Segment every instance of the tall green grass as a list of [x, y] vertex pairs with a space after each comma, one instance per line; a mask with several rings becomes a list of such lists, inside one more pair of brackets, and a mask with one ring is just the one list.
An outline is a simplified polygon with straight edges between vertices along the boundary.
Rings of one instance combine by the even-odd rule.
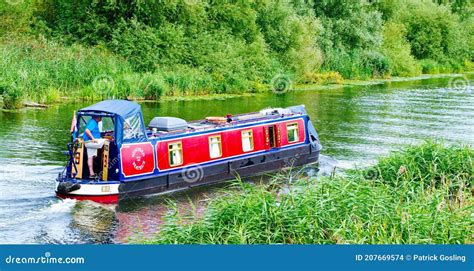
[[52, 103], [57, 102], [64, 98], [77, 98], [91, 100], [99, 100], [107, 98], [156, 99], [163, 95], [172, 96], [199, 95], [221, 93], [239, 93], [255, 91], [256, 87], [248, 82], [212, 75], [199, 68], [191, 68], [177, 65], [172, 68], [165, 68], [152, 72], [134, 72], [127, 60], [120, 57], [99, 46], [86, 48], [80, 45], [65, 46], [50, 40], [19, 38], [9, 41], [4, 40], [0, 42], [0, 93], [3, 97], [4, 107], [9, 109], [20, 108], [24, 100], [45, 103]]
[[458, 187], [464, 187], [472, 185], [474, 181], [474, 150], [468, 146], [446, 146], [436, 142], [429, 141], [422, 145], [411, 147], [403, 151], [394, 152], [388, 157], [380, 159], [378, 163], [372, 167], [358, 172], [363, 174], [369, 179], [376, 179], [395, 187], [404, 184], [408, 184], [413, 187], [419, 187], [417, 186], [438, 188], [447, 185]]
[[282, 178], [276, 178], [271, 184], [255, 185], [238, 182], [211, 201], [204, 215], [199, 217], [178, 212], [176, 208], [167, 218], [167, 222], [153, 240], [144, 241], [145, 243], [252, 244], [313, 244], [419, 244], [455, 244], [472, 243], [474, 201], [470, 189], [472, 185], [474, 152], [472, 148], [464, 146], [446, 146], [429, 142], [423, 145], [411, 147], [382, 159], [375, 166], [368, 169], [353, 171], [343, 176], [323, 177], [316, 179], [303, 179], [287, 185]]
[[[112, 78], [130, 71], [128, 65], [125, 61], [113, 56], [105, 50], [98, 48], [86, 48], [76, 45], [66, 47], [57, 43], [45, 40], [18, 39], [10, 41], [1, 41], [0, 46], [0, 56], [2, 60], [0, 64], [0, 90], [4, 97], [5, 107], [14, 108], [25, 99], [40, 102], [56, 102], [62, 97], [80, 95], [82, 90], [93, 86], [96, 79], [106, 75]], [[100, 93], [100, 88], [95, 91]]]

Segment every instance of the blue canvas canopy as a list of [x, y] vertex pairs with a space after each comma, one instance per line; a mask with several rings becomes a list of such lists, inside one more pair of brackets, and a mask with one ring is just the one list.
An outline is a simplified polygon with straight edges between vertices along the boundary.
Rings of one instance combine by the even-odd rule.
[[116, 117], [115, 126], [117, 144], [121, 145], [123, 141], [130, 142], [138, 142], [146, 140], [146, 134], [144, 128], [144, 124], [140, 105], [134, 102], [123, 100], [105, 100], [79, 110], [78, 115], [112, 114]]
[[140, 105], [134, 102], [129, 101], [125, 100], [105, 100], [82, 109], [78, 112], [89, 113], [101, 113], [101, 112], [114, 114], [120, 116], [124, 119], [128, 118], [135, 115], [141, 111]]

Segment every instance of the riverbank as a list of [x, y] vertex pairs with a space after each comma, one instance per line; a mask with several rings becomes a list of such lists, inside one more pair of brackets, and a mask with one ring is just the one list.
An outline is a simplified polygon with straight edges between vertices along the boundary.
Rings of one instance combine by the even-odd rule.
[[316, 84], [296, 85], [294, 90], [319, 90], [334, 89], [344, 87], [355, 87], [377, 85], [388, 83], [397, 82], [405, 82], [421, 80], [429, 79], [442, 78], [458, 78], [463, 81], [466, 86], [469, 85], [468, 77], [472, 75], [474, 71], [469, 70], [462, 73], [452, 73], [430, 74], [422, 74], [417, 76], [407, 77], [399, 77], [383, 78], [363, 80], [349, 80], [351, 79], [344, 80], [338, 84], [332, 84], [320, 85]]
[[286, 176], [277, 176], [271, 183], [254, 185], [237, 181], [232, 186], [221, 191], [220, 195], [211, 200], [203, 214], [179, 211], [170, 204], [170, 211], [161, 230], [154, 238], [140, 241], [149, 244], [345, 244], [465, 244], [473, 242], [471, 234], [474, 230], [471, 219], [474, 211], [474, 199], [471, 191], [474, 179], [474, 150], [468, 146], [449, 146], [439, 143], [428, 142], [418, 146], [412, 146], [381, 159], [375, 165], [368, 168], [352, 170], [343, 175], [337, 175], [329, 177], [303, 178], [288, 184]]
[[[394, 82], [407, 82], [421, 80], [440, 78], [452, 78], [456, 80], [451, 87], [466, 87], [470, 85], [469, 79], [474, 73], [474, 71], [467, 71], [463, 73], [431, 74], [424, 74], [419, 76], [409, 77], [396, 77], [381, 79], [359, 80], [346, 80], [342, 79], [336, 83], [318, 84], [298, 84], [293, 86], [290, 82], [285, 88], [275, 91], [271, 85], [261, 85], [262, 91], [257, 93], [250, 92], [230, 94], [200, 94], [161, 96], [156, 100], [146, 99], [142, 97], [125, 97], [128, 99], [143, 103], [152, 102], [171, 102], [194, 101], [208, 101], [223, 100], [242, 97], [249, 97], [269, 92], [278, 95], [293, 91], [330, 90], [346, 87], [359, 87], [376, 85]], [[97, 97], [93, 95], [84, 97], [79, 95], [71, 96], [59, 96], [52, 100], [46, 100], [45, 103], [38, 103], [31, 100], [22, 100], [16, 108], [29, 107], [43, 108], [60, 103], [69, 103], [77, 100], [94, 102], [101, 100], [102, 97]], [[12, 110], [6, 109], [3, 102], [3, 98], [0, 97], [0, 107], [5, 108], [2, 110]], [[109, 97], [103, 97], [104, 100]]]
[[25, 101], [43, 104], [53, 104], [63, 101], [64, 97], [95, 101], [109, 98], [151, 100], [185, 100], [200, 96], [215, 95], [218, 100], [223, 95], [256, 94], [266, 92], [284, 93], [303, 84], [303, 88], [329, 88], [358, 84], [353, 79], [361, 80], [397, 76], [417, 76], [421, 74], [459, 73], [473, 68], [472, 4], [465, 1], [460, 4], [415, 0], [407, 2], [376, 2], [356, 1], [350, 5], [336, 5], [311, 1], [299, 3], [275, 1], [260, 3], [217, 3], [206, 1], [159, 1], [151, 6], [148, 2], [128, 2], [122, 5], [114, 1], [97, 4], [90, 0], [76, 4], [48, 1], [1, 2], [0, 8], [0, 92], [6, 109], [20, 108]]

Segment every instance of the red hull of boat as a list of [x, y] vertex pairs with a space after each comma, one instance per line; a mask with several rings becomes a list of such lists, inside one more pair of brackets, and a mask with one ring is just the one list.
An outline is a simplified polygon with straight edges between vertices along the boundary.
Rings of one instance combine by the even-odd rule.
[[57, 198], [66, 199], [86, 200], [90, 200], [98, 203], [109, 204], [114, 204], [118, 203], [119, 198], [119, 194], [111, 195], [106, 195], [90, 196], [76, 195], [70, 194], [66, 195], [58, 193], [56, 193]]

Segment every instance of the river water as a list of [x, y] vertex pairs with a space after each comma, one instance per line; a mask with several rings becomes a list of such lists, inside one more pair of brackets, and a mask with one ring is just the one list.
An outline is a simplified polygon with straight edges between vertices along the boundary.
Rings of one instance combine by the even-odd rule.
[[[346, 168], [371, 164], [379, 157], [404, 146], [432, 138], [442, 139], [448, 143], [457, 142], [474, 145], [474, 75], [470, 74], [459, 77], [422, 78], [411, 81], [390, 82], [368, 86], [355, 86], [324, 90], [293, 91], [282, 95], [269, 94], [213, 101], [195, 101], [160, 103], [143, 103], [142, 107], [146, 123], [154, 116], [175, 116], [190, 120], [202, 118], [211, 115], [235, 114], [259, 110], [266, 107], [283, 107], [300, 104], [304, 104], [318, 131], [323, 147], [322, 166]], [[154, 235], [163, 222], [162, 218], [168, 211], [166, 198], [172, 197], [180, 210], [199, 210], [220, 186], [205, 187], [172, 194], [168, 196], [154, 196], [118, 205], [101, 205], [89, 202], [61, 201], [54, 197], [54, 179], [64, 166], [66, 158], [62, 153], [69, 139], [68, 131], [73, 111], [85, 107], [85, 102], [55, 106], [45, 109], [24, 109], [18, 112], [0, 112], [0, 243], [125, 243]]]

